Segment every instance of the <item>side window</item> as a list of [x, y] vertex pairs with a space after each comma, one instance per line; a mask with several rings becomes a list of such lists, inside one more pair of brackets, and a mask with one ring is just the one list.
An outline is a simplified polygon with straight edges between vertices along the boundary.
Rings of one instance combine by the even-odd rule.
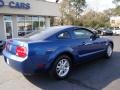
[[78, 38], [90, 38], [93, 34], [93, 33], [87, 30], [83, 29], [78, 29], [73, 31], [77, 39]]
[[70, 34], [67, 32], [64, 32], [60, 33], [57, 37], [60, 39], [66, 39], [70, 38]]

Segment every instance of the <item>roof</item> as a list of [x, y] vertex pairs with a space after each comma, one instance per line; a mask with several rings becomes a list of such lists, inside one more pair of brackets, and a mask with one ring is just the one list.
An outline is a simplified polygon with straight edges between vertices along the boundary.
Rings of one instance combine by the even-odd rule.
[[58, 26], [50, 27], [40, 32], [41, 33], [38, 32], [33, 35], [30, 36], [30, 39], [35, 39], [33, 40], [38, 39], [35, 37], [39, 37], [40, 40], [44, 40], [44, 39], [49, 37], [52, 36], [52, 35], [57, 33], [61, 31], [66, 29], [74, 27], [73, 28], [76, 26], [72, 26], [68, 25], [69, 26]]

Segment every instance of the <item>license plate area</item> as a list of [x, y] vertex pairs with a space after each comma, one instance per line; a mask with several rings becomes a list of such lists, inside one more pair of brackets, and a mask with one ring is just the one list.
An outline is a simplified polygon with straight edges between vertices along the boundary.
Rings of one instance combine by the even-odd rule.
[[7, 50], [10, 51], [11, 51], [12, 47], [13, 46], [8, 43], [6, 47]]
[[12, 54], [15, 54], [16, 52], [16, 46], [15, 46], [11, 44], [7, 44], [6, 49], [6, 50]]

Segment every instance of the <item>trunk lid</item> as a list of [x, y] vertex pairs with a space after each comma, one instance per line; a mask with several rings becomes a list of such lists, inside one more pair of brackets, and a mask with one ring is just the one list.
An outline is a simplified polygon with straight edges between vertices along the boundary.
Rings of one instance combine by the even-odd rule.
[[27, 51], [26, 53], [28, 54], [28, 43], [30, 40], [29, 39], [25, 39], [21, 38], [22, 39], [11, 39], [6, 41], [6, 46], [5, 47], [6, 51], [7, 51], [12, 54], [15, 55], [16, 55], [16, 49], [18, 46], [25, 47]]

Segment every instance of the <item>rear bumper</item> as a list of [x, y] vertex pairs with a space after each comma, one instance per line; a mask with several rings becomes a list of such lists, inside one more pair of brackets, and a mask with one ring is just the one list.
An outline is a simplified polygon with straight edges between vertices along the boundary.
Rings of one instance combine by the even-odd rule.
[[7, 64], [14, 69], [24, 74], [31, 74], [35, 73], [36, 69], [33, 65], [31, 67], [30, 63], [27, 62], [27, 60], [23, 62], [19, 62], [11, 59], [8, 59], [8, 58], [4, 56], [4, 59], [6, 63]]
[[16, 60], [20, 58], [14, 58], [14, 60], [12, 55], [9, 54], [11, 53], [9, 53], [4, 50], [3, 52], [4, 58], [4, 59], [6, 63], [7, 64], [14, 69], [26, 75], [29, 74], [27, 75], [32, 74], [33, 74], [39, 71], [40, 72], [47, 71], [45, 69], [45, 65], [43, 64], [34, 63], [33, 60], [32, 60], [29, 58], [27, 58], [23, 61], [18, 61]]

